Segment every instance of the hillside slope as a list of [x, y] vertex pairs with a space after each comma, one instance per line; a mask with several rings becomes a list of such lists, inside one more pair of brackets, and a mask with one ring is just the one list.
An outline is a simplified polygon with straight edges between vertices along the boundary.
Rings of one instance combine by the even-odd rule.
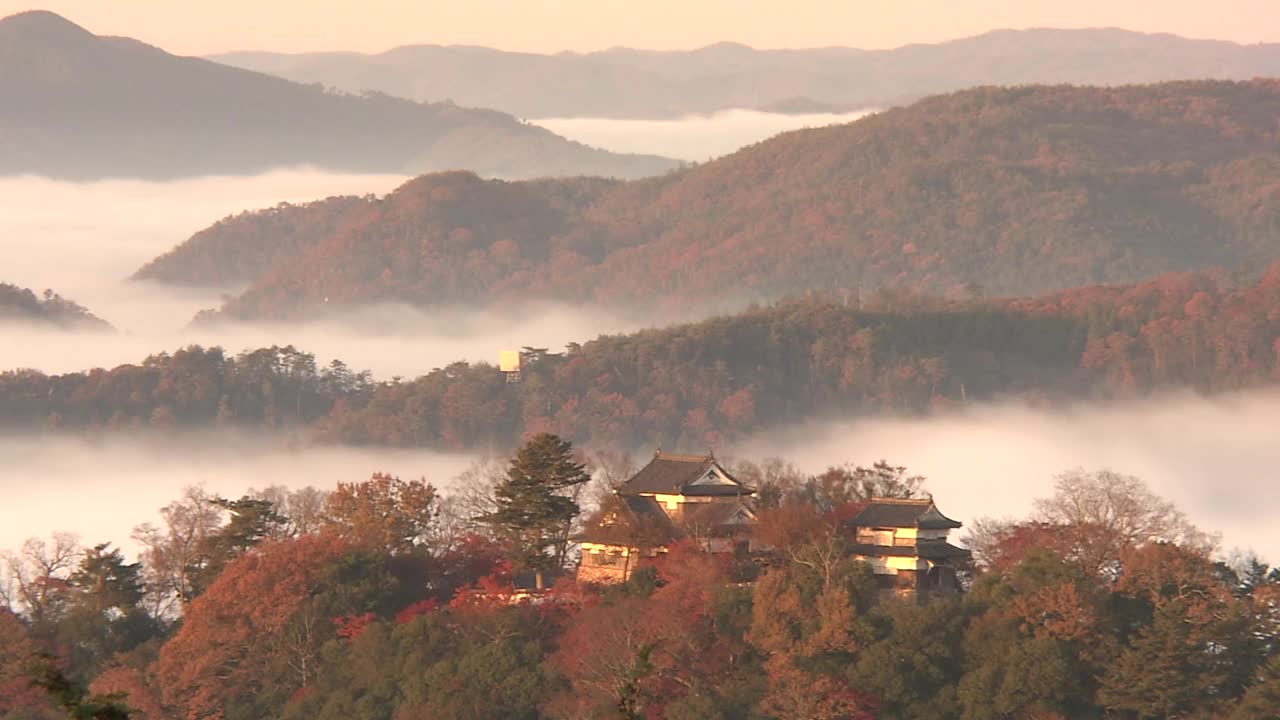
[[217, 61], [303, 82], [318, 83], [354, 92], [373, 90], [427, 102], [450, 98], [462, 104], [496, 108], [524, 117], [669, 117], [734, 108], [860, 108], [976, 86], [1051, 83], [1110, 85], [1193, 79], [1249, 79], [1280, 74], [1280, 44], [1245, 45], [1112, 29], [995, 31], [954, 41], [871, 51], [848, 48], [758, 50], [730, 42], [689, 51], [647, 51], [622, 48], [586, 54], [564, 53], [549, 55], [507, 52], [479, 47], [422, 45], [401, 47], [379, 54], [338, 53], [284, 54], [253, 52], [217, 55]]
[[255, 246], [265, 234], [300, 244], [286, 261], [265, 266], [248, 291], [225, 306], [226, 314], [245, 319], [303, 317], [329, 300], [354, 303], [392, 300], [424, 305], [541, 298], [620, 305], [718, 308], [817, 289], [862, 295], [889, 286], [936, 295], [1020, 295], [1096, 283], [1129, 282], [1166, 272], [1212, 267], [1249, 271], [1280, 258], [1280, 81], [1178, 83], [1109, 89], [1065, 87], [986, 88], [937, 97], [841, 126], [789, 133], [713, 162], [659, 178], [630, 182], [496, 183], [461, 174], [426, 176], [383, 198], [353, 207], [335, 200], [306, 210], [307, 220], [292, 224], [276, 210], [229, 219], [212, 231], [226, 251], [213, 252], [206, 232], [146, 269], [144, 276], [179, 283], [236, 276], [238, 246]]
[[49, 326], [70, 330], [111, 330], [110, 325], [94, 315], [86, 308], [49, 290], [38, 296], [31, 290], [0, 281], [0, 322], [18, 322]]
[[461, 168], [492, 176], [525, 177], [580, 174], [631, 177], [662, 173], [676, 163], [651, 156], [622, 156], [577, 144], [497, 111], [465, 109], [449, 103], [423, 104], [384, 96], [339, 94], [196, 58], [178, 57], [131, 39], [97, 36], [52, 13], [34, 11], [0, 19], [0, 174], [38, 174], [77, 179], [120, 176], [145, 177], [248, 173], [281, 166], [306, 165], [353, 172], [412, 173]]

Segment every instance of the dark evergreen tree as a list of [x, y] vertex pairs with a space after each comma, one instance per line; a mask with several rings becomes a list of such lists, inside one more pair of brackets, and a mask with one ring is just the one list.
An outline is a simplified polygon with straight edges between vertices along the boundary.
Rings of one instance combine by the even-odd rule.
[[574, 459], [572, 444], [553, 434], [541, 433], [529, 440], [512, 459], [506, 477], [495, 489], [495, 510], [481, 517], [507, 545], [509, 558], [516, 569], [535, 571], [540, 586], [543, 570], [562, 566], [565, 560], [571, 525], [581, 508], [569, 492], [591, 479], [584, 466]]
[[212, 503], [226, 512], [229, 518], [224, 525], [209, 536], [201, 549], [203, 556], [203, 564], [198, 575], [196, 591], [200, 592], [215, 580], [227, 563], [243, 554], [267, 538], [277, 535], [282, 532], [288, 521], [276, 511], [272, 501], [245, 496], [237, 500], [216, 497]]
[[1222, 692], [1230, 677], [1229, 657], [1197, 623], [1190, 620], [1187, 606], [1175, 601], [1157, 608], [1150, 624], [1140, 630], [1128, 649], [1119, 655], [1103, 675], [1100, 699], [1108, 709], [1126, 712], [1142, 720], [1190, 717], [1209, 712], [1222, 699]]
[[1263, 667], [1259, 679], [1245, 694], [1231, 716], [1231, 720], [1280, 720], [1280, 656], [1275, 656]]
[[110, 543], [101, 543], [85, 552], [76, 571], [69, 578], [70, 585], [78, 590], [81, 604], [97, 612], [104, 612], [113, 608], [126, 612], [137, 606], [143, 596], [143, 587], [140, 563], [127, 563], [119, 549], [111, 549]]
[[68, 720], [128, 720], [131, 716], [127, 707], [119, 696], [90, 695], [78, 684], [67, 677], [52, 656], [44, 656], [32, 670], [31, 684], [46, 691], [57, 704], [66, 711]]
[[65, 614], [58, 621], [54, 634], [60, 645], [66, 648], [70, 674], [78, 680], [87, 680], [100, 671], [111, 657], [120, 652], [127, 652], [160, 633], [159, 623], [139, 605], [144, 597], [140, 563], [127, 563], [122, 553], [104, 542], [85, 551], [77, 568], [66, 580], [71, 592]]
[[913, 720], [941, 720], [958, 717], [960, 711], [955, 689], [963, 668], [962, 659], [964, 616], [960, 603], [953, 599], [942, 599], [923, 605], [908, 603], [892, 603], [875, 611], [866, 622], [871, 638], [857, 653], [857, 664], [849, 667], [849, 680], [860, 690], [878, 698], [880, 710], [885, 716]]

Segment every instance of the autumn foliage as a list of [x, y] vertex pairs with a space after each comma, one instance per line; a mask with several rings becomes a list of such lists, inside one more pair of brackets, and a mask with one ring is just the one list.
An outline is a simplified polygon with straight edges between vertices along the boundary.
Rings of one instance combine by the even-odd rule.
[[[616, 184], [593, 179], [503, 183], [456, 172], [418, 178], [384, 198], [363, 201], [341, 198], [298, 208], [274, 208], [224, 221], [144, 269], [143, 276], [177, 282], [254, 283], [222, 309], [223, 317], [250, 319], [306, 317], [337, 305], [397, 302], [421, 306], [469, 306], [547, 300], [665, 309], [707, 309], [822, 290], [853, 299], [891, 287], [961, 298], [968, 295], [1036, 294], [1075, 286], [1130, 282], [1164, 273], [1215, 267], [1255, 268], [1280, 259], [1274, 240], [1280, 221], [1274, 117], [1280, 109], [1280, 87], [1274, 79], [1240, 83], [1203, 81], [1105, 88], [1032, 86], [965, 90], [877, 113], [852, 124], [787, 133], [723, 158], [656, 178]], [[262, 260], [246, 273], [248, 258]]]
[[0, 425], [23, 430], [234, 427], [304, 429], [327, 441], [355, 444], [460, 448], [513, 445], [534, 432], [550, 431], [581, 443], [626, 449], [642, 445], [717, 447], [769, 427], [823, 415], [939, 412], [987, 400], [1020, 397], [1035, 403], [1131, 398], [1180, 388], [1212, 393], [1272, 384], [1280, 377], [1280, 264], [1252, 284], [1236, 285], [1222, 272], [1172, 274], [1134, 285], [1083, 288], [1037, 298], [961, 301], [882, 297], [859, 309], [821, 298], [786, 302], [692, 324], [598, 339], [556, 353], [533, 347], [526, 352], [522, 383], [510, 385], [493, 365], [455, 363], [412, 379], [376, 383], [338, 362], [318, 370], [313, 356], [292, 347], [272, 347], [228, 357], [218, 348], [188, 348], [110, 370], [51, 376], [32, 371], [0, 372]]
[[[1163, 717], [1263, 718], [1275, 693], [1280, 642], [1280, 573], [1256, 558], [1230, 564], [1214, 559], [1211, 541], [1136, 478], [1108, 472], [1066, 471], [1030, 519], [1005, 524], [977, 523], [969, 542], [984, 549], [966, 581], [967, 591], [898, 598], [851, 550], [851, 538], [837, 512], [863, 493], [922, 494], [924, 480], [884, 461], [869, 467], [841, 466], [807, 478], [780, 461], [746, 468], [764, 491], [757, 548], [710, 555], [693, 542], [676, 542], [618, 586], [598, 587], [563, 578], [546, 592], [522, 587], [501, 555], [501, 532], [481, 536], [450, 532], [447, 515], [424, 516], [414, 544], [364, 542], [352, 523], [386, 529], [379, 496], [399, 482], [383, 475], [349, 485], [335, 507], [367, 503], [368, 512], [335, 513], [307, 531], [287, 516], [276, 519], [293, 532], [258, 539], [226, 562], [179, 617], [158, 617], [148, 640], [97, 657], [83, 652], [124, 613], [146, 612], [133, 575], [153, 576], [103, 545], [80, 551], [67, 541], [28, 544], [22, 557], [3, 557], [8, 574], [30, 585], [45, 572], [48, 591], [3, 596], [22, 612], [0, 611], [0, 713], [7, 720], [51, 720], [63, 716], [32, 681], [32, 667], [49, 668], [69, 696], [152, 720], [409, 720], [426, 716], [483, 720], [793, 720]], [[225, 517], [215, 536], [239, 522]]]
[[311, 604], [326, 568], [348, 551], [348, 546], [337, 538], [322, 535], [263, 545], [260, 549], [229, 564], [208, 590], [191, 604], [176, 635], [165, 646], [155, 667], [165, 703], [179, 711], [179, 717], [195, 720], [215, 715], [226, 696], [261, 692], [267, 682], [305, 686], [314, 670], [311, 666], [322, 639], [333, 634], [331, 620]]

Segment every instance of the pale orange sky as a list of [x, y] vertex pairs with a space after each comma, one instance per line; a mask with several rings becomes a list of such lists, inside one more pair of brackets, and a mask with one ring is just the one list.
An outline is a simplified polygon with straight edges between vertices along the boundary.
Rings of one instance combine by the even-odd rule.
[[1280, 0], [854, 0], [0, 0], [0, 16], [35, 8], [55, 11], [99, 34], [128, 35], [183, 55], [249, 49], [284, 51], [336, 50], [381, 51], [397, 45], [421, 43], [472, 44], [527, 51], [592, 50], [620, 45], [657, 49], [693, 48], [727, 39], [759, 47], [808, 47], [830, 45], [879, 48], [964, 37], [995, 28], [1057, 27], [1068, 28], [1108, 26], [1242, 42], [1280, 41]]

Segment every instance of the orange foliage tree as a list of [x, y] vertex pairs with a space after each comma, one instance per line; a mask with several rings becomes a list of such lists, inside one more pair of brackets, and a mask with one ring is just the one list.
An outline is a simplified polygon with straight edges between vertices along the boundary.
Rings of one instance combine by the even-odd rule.
[[302, 537], [288, 541], [268, 541], [255, 550], [229, 563], [220, 576], [189, 606], [179, 632], [165, 644], [154, 667], [165, 704], [175, 709], [179, 717], [193, 720], [219, 716], [225, 698], [266, 693], [290, 693], [306, 684], [313, 674], [320, 643], [334, 634], [329, 617], [321, 617], [311, 598], [318, 592], [325, 570], [348, 551], [349, 546], [338, 537], [323, 535]]
[[665, 705], [687, 696], [714, 692], [717, 673], [724, 673], [732, 660], [727, 638], [717, 636], [713, 605], [727, 578], [717, 559], [680, 545], [659, 565], [660, 586], [648, 597], [634, 596], [588, 606], [570, 620], [551, 663], [569, 683], [569, 689], [550, 700], [545, 711], [556, 718], [589, 718], [618, 714], [624, 718], [658, 717]]

